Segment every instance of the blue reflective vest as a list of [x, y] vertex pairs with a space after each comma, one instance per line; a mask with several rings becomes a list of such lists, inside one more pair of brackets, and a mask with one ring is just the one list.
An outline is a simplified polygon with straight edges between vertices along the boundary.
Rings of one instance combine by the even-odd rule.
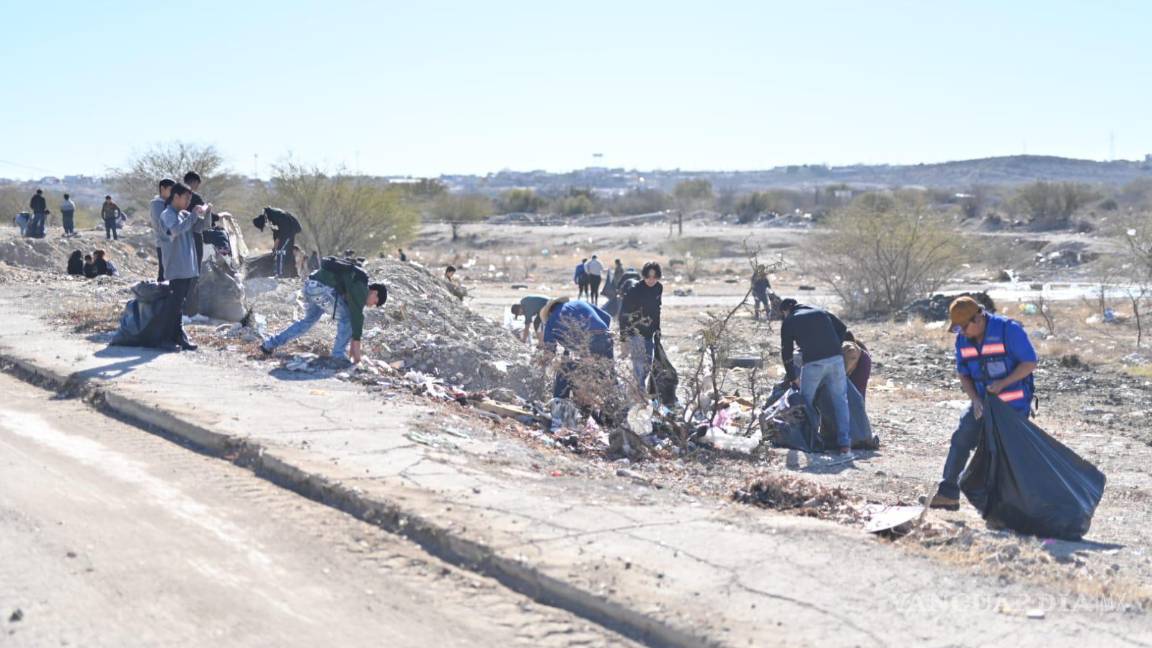
[[[957, 334], [956, 345], [957, 372], [973, 380], [980, 395], [985, 397], [987, 385], [1012, 373], [1021, 362], [1036, 362], [1037, 355], [1022, 325], [1018, 322], [998, 315], [988, 314], [985, 334], [978, 347], [962, 334]], [[1031, 375], [1007, 386], [999, 393], [999, 398], [1019, 411], [1026, 413], [1030, 410], [1034, 392], [1034, 381]]]

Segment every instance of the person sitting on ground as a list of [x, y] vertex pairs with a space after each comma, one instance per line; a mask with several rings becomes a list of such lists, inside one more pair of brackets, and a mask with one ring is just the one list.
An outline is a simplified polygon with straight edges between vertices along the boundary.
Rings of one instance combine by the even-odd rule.
[[67, 274], [75, 276], [84, 276], [84, 256], [80, 250], [76, 250], [71, 253], [67, 263]]
[[[854, 459], [851, 449], [850, 414], [847, 393], [847, 377], [842, 356], [842, 344], [847, 328], [835, 315], [821, 309], [797, 303], [795, 299], [782, 300], [780, 307], [784, 320], [781, 326], [781, 357], [789, 381], [798, 386], [812, 420], [816, 420], [814, 404], [817, 393], [822, 386], [829, 390], [838, 433], [838, 444], [841, 458], [849, 461]], [[798, 344], [803, 357], [803, 366], [798, 375], [792, 358]]]
[[619, 319], [621, 340], [628, 352], [633, 368], [636, 386], [641, 394], [647, 393], [647, 379], [651, 370], [655, 348], [655, 336], [660, 333], [663, 285], [659, 282], [663, 273], [659, 263], [649, 262], [644, 265], [642, 271], [643, 280], [631, 286], [623, 296]]
[[540, 313], [550, 300], [549, 296], [529, 295], [522, 298], [518, 303], [511, 305], [511, 312], [514, 318], [525, 317], [524, 326], [519, 338], [523, 341], [527, 341], [530, 332], [533, 328], [538, 334], [542, 325]]
[[456, 268], [452, 265], [448, 265], [445, 270], [444, 275], [444, 279], [450, 283], [457, 283], [455, 278]]
[[115, 276], [117, 273], [115, 266], [107, 259], [105, 250], [98, 249], [93, 252], [94, 264], [97, 275]]
[[949, 318], [956, 336], [955, 347], [955, 362], [961, 388], [970, 403], [953, 434], [938, 490], [929, 503], [930, 507], [949, 510], [959, 510], [960, 479], [971, 454], [978, 444], [983, 427], [984, 398], [998, 398], [1024, 419], [1031, 417], [1034, 392], [1033, 373], [1037, 366], [1038, 356], [1023, 326], [1017, 321], [988, 312], [986, 307], [971, 297], [963, 296], [954, 300], [949, 306]]
[[308, 306], [304, 317], [276, 335], [265, 339], [259, 347], [259, 351], [266, 357], [271, 356], [275, 349], [307, 333], [325, 313], [331, 313], [337, 324], [337, 330], [331, 353], [332, 360], [347, 361], [358, 364], [362, 358], [361, 343], [366, 307], [383, 307], [387, 300], [387, 288], [382, 283], [372, 283], [364, 270], [348, 260], [327, 257], [321, 261], [321, 269], [310, 274], [301, 291], [305, 302]]
[[87, 278], [93, 278], [97, 276], [96, 267], [93, 261], [92, 255], [86, 254], [83, 258], [83, 269], [82, 267], [83, 275]]
[[[543, 324], [539, 339], [542, 359], [546, 362], [557, 352], [557, 344], [565, 349], [565, 360], [556, 373], [553, 389], [553, 398], [569, 398], [574, 391], [595, 392], [597, 387], [607, 387], [606, 381], [611, 378], [611, 362], [614, 357], [610, 332], [611, 316], [597, 307], [584, 301], [571, 301], [567, 296], [550, 300], [539, 313]], [[597, 358], [608, 362], [595, 362]]]
[[587, 258], [585, 258], [577, 265], [574, 271], [573, 280], [578, 288], [578, 299], [585, 299], [588, 288], [588, 283], [585, 265]]
[[401, 262], [407, 262], [408, 258], [402, 248], [398, 248], [398, 257]]
[[861, 394], [862, 399], [866, 399], [866, 391], [872, 368], [870, 353], [864, 343], [856, 339], [852, 331], [847, 331], [844, 336], [842, 348], [846, 372], [850, 381]]

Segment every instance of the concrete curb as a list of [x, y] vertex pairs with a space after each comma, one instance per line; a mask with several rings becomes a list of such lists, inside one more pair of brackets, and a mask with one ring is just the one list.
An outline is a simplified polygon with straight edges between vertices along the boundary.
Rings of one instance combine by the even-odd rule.
[[261, 444], [199, 426], [167, 411], [126, 397], [97, 380], [62, 373], [0, 348], [0, 371], [35, 385], [84, 400], [102, 412], [140, 428], [186, 445], [197, 451], [232, 462], [277, 485], [413, 541], [429, 553], [446, 562], [497, 580], [503, 585], [542, 604], [561, 609], [647, 645], [662, 647], [711, 647], [723, 644], [672, 625], [542, 572], [530, 564], [499, 555], [495, 548], [461, 536], [453, 528], [436, 524], [419, 513], [389, 500], [371, 497], [318, 474], [299, 469]]

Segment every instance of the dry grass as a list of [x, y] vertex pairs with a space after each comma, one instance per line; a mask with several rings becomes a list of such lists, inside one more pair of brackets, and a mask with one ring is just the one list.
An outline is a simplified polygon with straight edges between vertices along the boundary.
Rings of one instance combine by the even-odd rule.
[[121, 312], [121, 306], [114, 304], [104, 304], [92, 306], [84, 306], [68, 311], [63, 312], [60, 316], [60, 321], [74, 333], [79, 334], [86, 334], [115, 332], [119, 326], [119, 319]]

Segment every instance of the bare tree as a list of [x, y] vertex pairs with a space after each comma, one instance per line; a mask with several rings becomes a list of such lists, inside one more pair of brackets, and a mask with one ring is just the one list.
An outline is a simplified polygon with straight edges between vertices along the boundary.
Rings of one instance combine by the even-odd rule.
[[930, 211], [919, 196], [912, 194], [865, 194], [832, 215], [826, 231], [815, 236], [805, 250], [805, 267], [822, 282], [830, 285], [850, 313], [890, 314], [897, 311], [913, 299], [923, 297], [942, 286], [961, 257], [960, 235], [951, 229], [940, 214]]
[[276, 204], [293, 213], [301, 223], [305, 245], [324, 254], [338, 253], [346, 249], [368, 252], [380, 251], [384, 246], [393, 247], [410, 239], [419, 223], [419, 213], [406, 202], [400, 191], [377, 185], [364, 178], [340, 173], [329, 174], [320, 169], [290, 162], [274, 167], [275, 175], [272, 179], [272, 197]]
[[187, 172], [194, 171], [202, 177], [201, 192], [209, 196], [217, 196], [242, 184], [242, 179], [230, 173], [225, 164], [223, 157], [214, 146], [175, 141], [156, 145], [132, 157], [124, 167], [109, 170], [108, 175], [121, 206], [129, 204], [142, 209], [157, 192], [157, 182], [166, 177], [180, 181]]
[[1068, 226], [1071, 218], [1078, 210], [1099, 197], [1098, 192], [1090, 186], [1079, 183], [1065, 182], [1053, 183], [1040, 181], [1019, 188], [1011, 201], [1016, 209], [1028, 215], [1034, 229], [1058, 229]]

